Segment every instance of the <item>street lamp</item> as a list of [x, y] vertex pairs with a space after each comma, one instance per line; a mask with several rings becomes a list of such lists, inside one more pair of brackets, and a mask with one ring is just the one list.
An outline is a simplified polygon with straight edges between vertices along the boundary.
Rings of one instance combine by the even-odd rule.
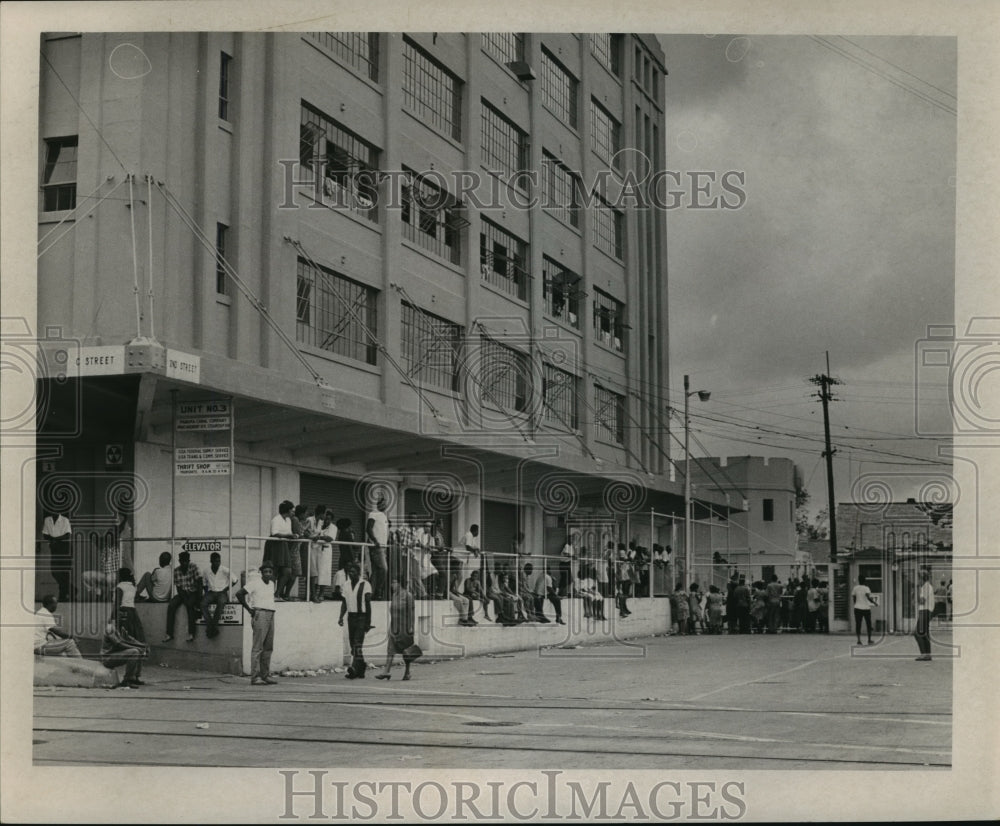
[[710, 397], [710, 392], [703, 390], [689, 391], [689, 376], [684, 374], [684, 390], [685, 464], [684, 504], [685, 512], [685, 576], [689, 583], [692, 578], [693, 551], [692, 546], [692, 512], [690, 470], [690, 452], [689, 445], [690, 433], [689, 400], [692, 395], [697, 395], [700, 401], [707, 402]]

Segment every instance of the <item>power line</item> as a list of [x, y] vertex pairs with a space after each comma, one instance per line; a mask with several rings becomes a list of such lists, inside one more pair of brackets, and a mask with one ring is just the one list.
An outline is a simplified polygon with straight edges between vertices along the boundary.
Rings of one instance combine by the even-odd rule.
[[957, 101], [956, 95], [933, 84], [906, 70], [894, 63], [870, 50], [858, 43], [845, 36], [839, 36], [843, 40], [893, 67], [899, 71], [940, 92], [950, 98]]
[[885, 80], [923, 100], [935, 107], [952, 115], [957, 115], [957, 111], [919, 90], [907, 84], [892, 77], [878, 68], [862, 60], [857, 56], [821, 37], [811, 35], [810, 38], [859, 66], [881, 77]]

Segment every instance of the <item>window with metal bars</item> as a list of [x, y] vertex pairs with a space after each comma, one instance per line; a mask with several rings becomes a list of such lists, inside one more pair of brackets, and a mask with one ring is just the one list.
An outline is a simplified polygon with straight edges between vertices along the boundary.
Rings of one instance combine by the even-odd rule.
[[230, 121], [229, 112], [231, 96], [230, 84], [231, 80], [231, 71], [233, 59], [229, 54], [222, 52], [220, 58], [220, 75], [218, 115], [221, 120]]
[[76, 209], [76, 191], [78, 136], [61, 137], [45, 139], [46, 154], [42, 182], [42, 205], [45, 212]]
[[528, 257], [528, 244], [495, 224], [484, 218], [480, 236], [480, 261], [482, 277], [486, 283], [521, 300], [526, 300], [528, 275], [527, 265]]
[[574, 129], [578, 127], [578, 81], [550, 52], [542, 48], [542, 101], [558, 118]]
[[425, 123], [456, 140], [461, 140], [461, 81], [453, 74], [408, 39], [403, 40], [403, 105]]
[[574, 375], [545, 362], [543, 366], [543, 418], [546, 423], [565, 428], [576, 429], [578, 425], [577, 379]]
[[595, 337], [603, 344], [619, 352], [625, 352], [625, 305], [611, 296], [595, 288], [593, 304], [593, 323]]
[[326, 268], [312, 265], [300, 257], [297, 263], [296, 335], [299, 342], [352, 359], [373, 365], [377, 363], [377, 348], [373, 337], [378, 335], [376, 302], [378, 291]]
[[543, 260], [543, 297], [545, 314], [555, 319], [559, 319], [573, 327], [579, 329], [580, 276], [565, 268], [546, 256]]
[[480, 341], [481, 352], [476, 364], [470, 364], [476, 372], [470, 378], [475, 384], [479, 393], [481, 403], [503, 411], [524, 412], [528, 410], [531, 386], [530, 358], [526, 355], [483, 334]]
[[229, 284], [229, 276], [225, 264], [228, 245], [229, 227], [222, 223], [217, 223], [216, 244], [216, 290], [217, 294], [226, 296], [230, 295]]
[[625, 444], [625, 397], [595, 383], [595, 411], [597, 438], [606, 441], [618, 444]]
[[487, 32], [482, 34], [483, 44], [483, 49], [503, 64], [524, 60], [524, 34], [512, 32]]
[[492, 171], [506, 173], [509, 178], [516, 178], [517, 174], [528, 167], [528, 145], [525, 133], [505, 117], [484, 99], [482, 103], [481, 127], [482, 133], [482, 156], [484, 165]]
[[595, 235], [595, 242], [597, 247], [618, 259], [623, 259], [623, 215], [602, 200], [595, 205], [593, 212]]
[[402, 307], [402, 350], [403, 362], [409, 376], [415, 381], [452, 391], [458, 391], [458, 367], [463, 331], [461, 326], [424, 311], [404, 301]]
[[377, 83], [379, 79], [379, 32], [310, 32], [309, 35], [340, 60]]
[[548, 152], [543, 152], [543, 202], [545, 210], [550, 214], [573, 227], [580, 227], [580, 207], [578, 193], [573, 176], [569, 169]]
[[401, 213], [404, 237], [453, 264], [461, 264], [461, 235], [468, 222], [461, 215], [461, 208], [452, 195], [410, 170], [404, 169], [404, 180], [401, 186]]
[[600, 157], [617, 169], [621, 169], [621, 127], [618, 121], [595, 100], [591, 99], [591, 136], [593, 149]]
[[621, 56], [622, 34], [596, 33], [590, 36], [591, 53], [606, 67], [615, 75], [620, 77], [621, 71]]
[[302, 168], [316, 174], [322, 174], [323, 203], [336, 208], [347, 208], [374, 222], [378, 222], [378, 176], [379, 150], [354, 134], [325, 114], [303, 101], [301, 105], [299, 158]]

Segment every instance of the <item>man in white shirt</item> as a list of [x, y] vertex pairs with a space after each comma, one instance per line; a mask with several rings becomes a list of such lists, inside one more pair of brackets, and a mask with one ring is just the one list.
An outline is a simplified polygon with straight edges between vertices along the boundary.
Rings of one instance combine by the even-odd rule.
[[478, 570], [480, 566], [480, 543], [479, 528], [478, 524], [472, 524], [461, 540], [458, 547], [452, 549], [452, 565], [457, 569], [460, 583], [459, 592], [463, 590], [465, 581], [470, 577], [473, 570]]
[[871, 610], [875, 603], [872, 592], [866, 584], [866, 578], [863, 574], [858, 576], [858, 584], [852, 589], [852, 603], [853, 601], [857, 644], [862, 646], [861, 635], [861, 625], [863, 620], [866, 626], [868, 646], [872, 644], [872, 633]]
[[45, 517], [43, 522], [42, 537], [48, 541], [50, 560], [50, 571], [59, 588], [58, 601], [68, 601], [71, 591], [72, 545], [72, 531], [70, 522], [66, 516], [60, 513], [50, 512]]
[[272, 563], [265, 561], [260, 565], [260, 577], [250, 577], [245, 586], [239, 589], [236, 594], [237, 600], [251, 613], [253, 636], [251, 658], [251, 685], [274, 685], [278, 683], [270, 676], [270, 662], [273, 649], [275, 604], [275, 585], [273, 579], [274, 572]]
[[366, 539], [371, 545], [368, 549], [371, 561], [372, 577], [371, 586], [375, 599], [385, 599], [384, 589], [386, 585], [387, 569], [386, 547], [389, 535], [389, 521], [385, 512], [387, 505], [385, 498], [379, 498], [375, 508], [369, 512], [366, 522]]
[[169, 552], [162, 552], [159, 556], [159, 567], [143, 574], [136, 588], [136, 599], [140, 599], [141, 592], [146, 591], [150, 602], [170, 602], [173, 580], [171, 563], [172, 557]]
[[922, 569], [921, 574], [921, 583], [917, 590], [917, 604], [918, 612], [916, 628], [914, 633], [920, 653], [916, 661], [931, 661], [930, 624], [935, 598], [935, 592], [930, 580], [931, 576], [929, 569]]
[[[218, 624], [226, 605], [229, 601], [229, 588], [235, 581], [227, 567], [221, 566], [221, 555], [217, 552], [213, 552], [210, 557], [210, 566], [204, 575], [206, 590], [202, 604], [202, 612], [206, 627], [206, 634], [209, 639], [218, 636]], [[214, 612], [209, 610], [214, 606]]]
[[42, 605], [35, 613], [34, 653], [43, 656], [64, 656], [80, 658], [83, 657], [72, 635], [59, 627], [54, 613], [59, 605], [56, 597], [50, 594], [43, 597]]
[[353, 563], [346, 569], [348, 578], [338, 624], [343, 627], [345, 615], [348, 621], [348, 635], [352, 661], [345, 676], [349, 679], [365, 679], [367, 667], [363, 654], [365, 635], [373, 627], [371, 623], [371, 604], [372, 596], [370, 584], [361, 577], [358, 566]]

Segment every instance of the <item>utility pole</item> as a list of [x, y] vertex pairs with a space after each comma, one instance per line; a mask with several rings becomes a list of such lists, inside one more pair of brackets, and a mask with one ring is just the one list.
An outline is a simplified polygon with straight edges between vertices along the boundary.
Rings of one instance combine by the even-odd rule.
[[831, 444], [829, 413], [828, 403], [833, 400], [830, 387], [844, 383], [830, 376], [829, 355], [827, 350], [826, 355], [826, 373], [812, 377], [809, 381], [821, 387], [818, 396], [822, 403], [823, 408], [825, 443], [825, 450], [823, 454], [826, 460], [828, 495], [828, 504], [830, 527], [830, 564], [836, 564], [837, 560], [836, 508], [833, 473], [833, 458], [835, 451]]

